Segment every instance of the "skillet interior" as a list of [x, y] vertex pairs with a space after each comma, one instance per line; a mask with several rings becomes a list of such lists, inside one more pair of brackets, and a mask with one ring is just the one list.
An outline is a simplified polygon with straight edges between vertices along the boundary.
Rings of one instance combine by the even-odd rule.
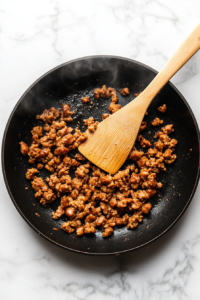
[[[135, 98], [134, 94], [143, 90], [155, 76], [157, 72], [146, 66], [135, 61], [118, 57], [104, 56], [97, 56], [78, 59], [64, 64], [50, 71], [35, 82], [23, 95], [15, 107], [9, 119], [5, 130], [2, 147], [2, 165], [5, 182], [12, 200], [19, 212], [32, 228], [50, 241], [66, 249], [84, 253], [100, 255], [117, 253], [132, 250], [151, 242], [169, 229], [183, 213], [190, 202], [198, 184], [199, 170], [199, 130], [192, 112], [183, 96], [176, 90], [172, 84], [168, 83], [156, 97], [148, 110], [149, 114], [145, 118], [149, 125], [147, 130], [143, 135], [149, 139], [148, 130], [152, 132], [150, 140], [153, 140], [153, 133], [159, 130], [151, 127], [150, 122], [157, 116], [164, 120], [164, 124], [174, 124], [175, 132], [170, 135], [178, 140], [178, 144], [176, 152], [178, 158], [174, 164], [168, 166], [167, 172], [163, 172], [158, 175], [159, 181], [163, 182], [163, 188], [151, 200], [153, 207], [151, 212], [135, 230], [128, 230], [124, 227], [115, 230], [113, 235], [106, 239], [102, 238], [102, 233], [97, 231], [96, 235], [77, 237], [75, 233], [68, 235], [61, 230], [53, 231], [53, 227], [59, 228], [65, 218], [58, 220], [53, 220], [50, 213], [58, 207], [59, 199], [47, 208], [42, 207], [34, 197], [34, 193], [29, 182], [25, 178], [26, 169], [30, 166], [27, 158], [22, 157], [19, 150], [19, 142], [22, 140], [30, 144], [31, 140], [30, 132], [33, 126], [38, 124], [34, 117], [46, 108], [54, 107], [60, 108], [62, 103], [71, 104], [72, 108], [78, 110], [70, 126], [76, 128], [77, 122], [92, 116], [100, 122], [102, 113], [108, 112], [108, 108], [110, 101], [105, 99], [95, 100], [91, 110], [88, 104], [82, 105], [81, 99], [82, 95], [93, 95], [93, 89], [104, 84], [119, 89], [128, 86], [130, 90], [130, 96], [126, 97], [119, 96], [119, 103], [124, 105]], [[165, 114], [159, 113], [156, 109], [165, 102], [168, 108]], [[44, 178], [50, 174], [42, 169], [41, 173]], [[36, 212], [40, 214], [40, 219], [35, 214]], [[25, 191], [25, 186], [30, 188]]]

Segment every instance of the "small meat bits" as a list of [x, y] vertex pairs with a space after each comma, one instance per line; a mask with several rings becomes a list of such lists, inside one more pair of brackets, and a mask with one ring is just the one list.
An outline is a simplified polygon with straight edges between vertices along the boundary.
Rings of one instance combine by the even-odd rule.
[[[104, 238], [111, 236], [115, 229], [124, 226], [131, 230], [137, 227], [143, 220], [143, 216], [149, 213], [152, 207], [151, 199], [162, 187], [162, 183], [158, 181], [159, 173], [166, 170], [168, 165], [174, 163], [177, 157], [175, 151], [177, 140], [168, 136], [174, 131], [173, 124], [169, 124], [161, 128], [150, 141], [141, 135], [148, 127], [147, 122], [142, 122], [137, 140], [141, 146], [142, 152], [134, 146], [128, 158], [130, 164], [125, 168], [114, 175], [107, 174], [95, 166], [77, 151], [78, 146], [87, 139], [87, 131], [81, 132], [78, 127], [73, 130], [68, 124], [73, 121], [73, 116], [76, 112], [71, 110], [69, 104], [63, 104], [61, 111], [53, 107], [48, 110], [44, 110], [41, 115], [37, 115], [36, 119], [41, 122], [31, 130], [32, 142], [29, 147], [24, 141], [20, 142], [22, 156], [27, 157], [31, 167], [26, 171], [26, 179], [31, 181], [32, 187], [35, 193], [35, 197], [44, 207], [51, 204], [55, 199], [60, 198], [60, 205], [52, 214], [52, 219], [58, 219], [63, 216], [67, 218], [60, 228], [69, 234], [75, 232], [79, 236], [86, 234], [95, 234], [100, 229]], [[104, 85], [94, 90], [94, 101], [98, 101], [102, 98], [111, 100], [109, 110], [112, 115], [123, 106], [117, 103], [119, 99], [115, 89]], [[92, 117], [82, 121], [90, 132], [94, 132], [98, 126], [98, 122]], [[163, 121], [156, 117], [149, 126], [158, 126], [163, 125]], [[45, 180], [39, 175], [41, 169], [45, 169], [50, 174]], [[123, 88], [120, 92], [123, 97], [129, 95], [129, 88]], [[82, 97], [82, 104], [91, 102], [90, 97]], [[163, 113], [167, 110], [165, 104], [157, 109]], [[106, 111], [102, 116], [102, 120], [109, 118], [110, 114]], [[41, 121], [45, 122], [42, 127]]]

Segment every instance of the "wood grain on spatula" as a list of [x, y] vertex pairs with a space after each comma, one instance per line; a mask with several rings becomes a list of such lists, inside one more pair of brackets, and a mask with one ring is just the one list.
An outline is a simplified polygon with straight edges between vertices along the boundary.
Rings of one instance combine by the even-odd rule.
[[137, 98], [115, 113], [100, 123], [94, 133], [88, 133], [88, 138], [85, 143], [81, 144], [78, 149], [85, 157], [100, 168], [111, 174], [115, 174], [123, 164], [127, 158], [135, 142], [142, 121], [146, 111], [154, 98], [159, 91], [180, 68], [200, 49], [200, 23], [191, 34], [187, 38], [161, 71], [141, 94]]

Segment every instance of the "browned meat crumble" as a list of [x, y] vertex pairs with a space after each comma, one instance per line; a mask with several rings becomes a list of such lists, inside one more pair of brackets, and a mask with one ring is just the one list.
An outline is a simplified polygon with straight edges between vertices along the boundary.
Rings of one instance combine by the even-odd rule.
[[121, 95], [125, 96], [129, 94], [129, 88], [124, 88], [120, 91]]
[[89, 103], [90, 101], [90, 97], [84, 97], [81, 99], [83, 103]]
[[23, 142], [18, 143], [21, 145], [21, 153], [25, 156], [28, 154], [29, 150], [28, 145], [22, 141]]
[[163, 124], [164, 121], [159, 119], [160, 118], [156, 118], [152, 121], [152, 125], [155, 126], [159, 126], [159, 125]]
[[158, 112], [159, 111], [163, 113], [166, 112], [167, 107], [166, 104], [163, 104], [163, 106], [161, 106], [158, 108]]
[[102, 120], [103, 120], [109, 117], [111, 115], [107, 113], [106, 113], [102, 115]]
[[97, 126], [99, 123], [100, 122], [95, 121], [97, 122], [95, 122], [93, 117], [90, 118], [86, 120], [83, 120], [84, 124], [84, 125], [88, 126], [88, 130], [91, 132], [94, 132], [96, 130]]
[[[20, 142], [21, 148], [21, 154], [29, 156], [29, 163], [33, 166], [26, 172], [26, 178], [31, 181], [35, 196], [43, 206], [46, 206], [59, 197], [61, 198], [60, 204], [55, 212], [52, 213], [52, 218], [57, 219], [64, 215], [67, 220], [63, 223], [61, 228], [68, 233], [76, 232], [78, 236], [85, 234], [95, 233], [98, 227], [100, 228], [104, 237], [110, 236], [114, 231], [115, 227], [127, 226], [128, 229], [134, 229], [143, 219], [143, 214], [148, 214], [152, 206], [149, 199], [156, 194], [157, 190], [162, 188], [162, 183], [157, 181], [157, 176], [160, 171], [166, 171], [166, 165], [173, 163], [176, 159], [175, 148], [177, 144], [177, 140], [168, 137], [174, 130], [172, 124], [167, 125], [154, 135], [155, 140], [154, 145], [140, 134], [137, 139], [144, 151], [140, 151], [133, 147], [128, 159], [134, 163], [119, 171], [114, 175], [107, 174], [87, 160], [83, 155], [78, 152], [74, 155], [74, 158], [69, 157], [68, 153], [73, 150], [77, 149], [79, 145], [87, 139], [87, 132], [81, 132], [78, 127], [74, 130], [70, 127], [68, 127], [66, 122], [71, 122], [74, 112], [71, 111], [69, 105], [63, 103], [61, 112], [55, 108], [45, 109], [41, 115], [36, 116], [36, 119], [44, 121], [44, 125], [33, 127], [32, 132], [32, 142], [29, 148], [25, 142]], [[101, 97], [107, 99], [111, 97], [111, 101], [109, 109], [113, 114], [122, 107], [117, 103], [118, 99], [116, 91], [112, 88], [108, 88], [104, 85], [103, 87], [94, 90], [94, 96], [97, 100]], [[87, 126], [89, 131], [94, 132], [98, 126], [98, 122], [95, 122], [93, 117], [83, 121]], [[49, 176], [45, 181], [39, 176], [39, 172], [43, 167], [49, 171]], [[157, 117], [152, 123], [153, 127], [164, 123]], [[140, 132], [146, 129], [148, 125], [145, 121], [141, 123]], [[126, 95], [130, 92], [127, 87], [120, 91], [122, 95]], [[70, 169], [74, 170], [75, 177], [73, 179], [69, 174]], [[90, 101], [89, 97], [85, 97], [81, 99], [85, 103]], [[158, 110], [163, 112], [167, 109], [165, 104]], [[107, 113], [102, 115], [103, 120], [111, 115]], [[54, 151], [51, 149], [55, 147]]]
[[147, 122], [142, 122], [139, 130], [140, 132], [146, 129], [147, 127]]

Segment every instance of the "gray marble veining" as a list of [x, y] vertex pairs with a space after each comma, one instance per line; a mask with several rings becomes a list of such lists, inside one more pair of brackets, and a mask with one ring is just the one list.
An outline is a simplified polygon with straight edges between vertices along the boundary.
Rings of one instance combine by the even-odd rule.
[[[68, 60], [88, 55], [101, 54], [110, 54], [132, 58], [149, 65], [159, 71], [184, 39], [199, 21], [200, 2], [196, 0], [184, 1], [164, 0], [83, 0], [63, 1], [59, 0], [27, 1], [2, 0], [0, 4], [0, 77], [1, 81], [0, 96], [0, 133], [2, 137], [6, 121], [16, 102], [30, 84], [49, 69]], [[147, 247], [128, 254], [112, 257], [92, 257], [82, 256], [62, 250], [44, 240], [29, 228], [19, 215], [10, 200], [4, 185], [2, 175], [0, 175], [1, 214], [0, 223], [1, 240], [0, 253], [0, 299], [46, 299], [75, 300], [92, 299], [99, 300], [103, 297], [107, 300], [115, 299], [125, 300], [200, 299], [199, 279], [200, 275], [200, 220], [199, 216], [200, 206], [200, 188], [198, 188], [194, 198], [186, 213], [174, 228], [163, 237]], [[198, 122], [200, 122], [200, 51], [175, 75], [172, 81], [184, 95], [195, 113]]]

